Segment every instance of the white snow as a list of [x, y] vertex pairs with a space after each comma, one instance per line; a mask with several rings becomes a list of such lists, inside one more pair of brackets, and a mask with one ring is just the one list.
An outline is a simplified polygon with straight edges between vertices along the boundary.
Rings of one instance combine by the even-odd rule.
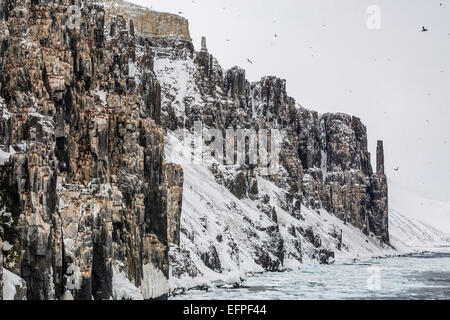
[[130, 59], [129, 64], [129, 76], [133, 78], [135, 78], [135, 77], [137, 73], [137, 66], [136, 62], [132, 62]]
[[408, 218], [392, 209], [389, 212], [390, 232], [391, 242], [396, 248], [408, 251], [411, 248], [417, 248], [448, 244], [450, 241], [450, 235], [438, 230], [432, 226], [429, 225], [414, 218]]
[[6, 300], [14, 300], [14, 299], [16, 295], [17, 291], [16, 287], [22, 289], [26, 287], [26, 284], [24, 280], [18, 276], [4, 268], [3, 269], [3, 283], [4, 281], [3, 290], [3, 299]]
[[125, 273], [120, 268], [117, 263], [113, 263], [113, 277], [112, 279], [113, 297], [116, 300], [145, 300], [141, 292], [137, 287], [132, 284]]
[[[275, 206], [278, 217], [278, 223], [286, 228], [290, 225], [300, 225], [305, 229], [309, 227], [313, 229], [315, 235], [319, 235], [322, 241], [323, 246], [334, 251], [336, 260], [343, 260], [352, 259], [356, 257], [369, 257], [386, 254], [395, 254], [394, 249], [382, 244], [374, 237], [368, 237], [360, 230], [344, 222], [333, 215], [322, 209], [317, 213], [316, 211], [303, 206], [301, 211], [304, 221], [299, 221], [283, 210], [279, 207], [278, 202], [273, 201], [278, 195], [282, 195], [284, 191], [265, 179], [259, 178], [258, 183], [261, 192], [271, 194], [271, 205]], [[313, 252], [313, 245], [306, 241], [303, 243], [304, 257], [304, 262], [312, 262], [311, 256]], [[331, 236], [334, 230], [338, 231], [342, 229], [342, 249], [338, 251], [336, 239]]]
[[398, 183], [390, 179], [388, 180], [389, 186], [389, 208], [394, 212], [400, 213], [409, 218], [414, 219], [433, 227], [438, 230], [450, 234], [450, 202], [439, 201], [425, 198], [421, 196], [409, 191]]
[[104, 90], [97, 89], [93, 91], [93, 94], [98, 96], [102, 103], [105, 104], [106, 104], [106, 100], [107, 94]]
[[80, 267], [76, 265], [72, 262], [68, 267], [66, 273], [66, 274], [71, 275], [67, 277], [67, 281], [66, 283], [67, 289], [71, 290], [75, 289], [79, 290], [81, 288], [82, 282], [82, 278], [81, 274]]
[[143, 276], [142, 283], [140, 287], [140, 292], [141, 290], [142, 296], [146, 299], [152, 299], [160, 297], [166, 294], [168, 294], [169, 290], [169, 284], [167, 279], [161, 270], [155, 267], [152, 263], [148, 263], [143, 266]]
[[[187, 289], [202, 285], [213, 287], [218, 283], [234, 283], [250, 274], [262, 272], [262, 268], [255, 262], [254, 247], [262, 244], [267, 234], [258, 230], [274, 224], [271, 220], [257, 208], [259, 202], [248, 199], [238, 200], [228, 189], [217, 183], [208, 167], [215, 161], [203, 163], [197, 158], [194, 164], [190, 161], [192, 156], [189, 143], [183, 143], [170, 132], [166, 138], [166, 161], [181, 164], [184, 170], [183, 209], [181, 219], [181, 247], [189, 252], [191, 261], [198, 269], [199, 273], [195, 280], [184, 275], [180, 278], [170, 277], [170, 289], [183, 288]], [[324, 210], [316, 211], [302, 206], [301, 214], [304, 220], [297, 220], [279, 206], [284, 200], [285, 191], [263, 178], [258, 178], [259, 194], [270, 195], [270, 206], [274, 207], [277, 213], [280, 232], [284, 241], [286, 259], [283, 267], [292, 270], [304, 269], [305, 263], [318, 264], [317, 260], [312, 258], [316, 248], [310, 243], [301, 238], [303, 264], [289, 256], [295, 252], [293, 245], [295, 239], [288, 231], [288, 227], [295, 226], [305, 229], [312, 228], [314, 234], [320, 236], [323, 247], [334, 251], [336, 261], [341, 262], [356, 259], [365, 259], [379, 256], [396, 255], [414, 252], [418, 246], [431, 246], [435, 244], [449, 243], [448, 236], [425, 223], [400, 213], [392, 209], [390, 213], [390, 229], [392, 247], [381, 243], [376, 237], [364, 235], [361, 230], [351, 226]], [[206, 266], [199, 255], [207, 251], [211, 244], [215, 247], [221, 263], [222, 273], [215, 272]], [[337, 249], [338, 242], [333, 235], [342, 230], [342, 249]], [[233, 258], [232, 251], [235, 245], [239, 250], [238, 259]], [[185, 136], [188, 142], [193, 138], [185, 131]], [[218, 236], [223, 237], [222, 241], [218, 241]]]
[[13, 147], [10, 146], [9, 151], [10, 152], [6, 152], [0, 149], [0, 166], [3, 166], [5, 163], [9, 161], [10, 157], [16, 153]]
[[[170, 134], [166, 146], [166, 160], [183, 165], [184, 172], [183, 209], [181, 220], [182, 228], [187, 231], [181, 233], [181, 239], [182, 247], [190, 252], [190, 257], [203, 276], [202, 279], [182, 279], [170, 278], [170, 284], [173, 289], [183, 284], [181, 280], [190, 281], [190, 284], [184, 283], [188, 287], [194, 286], [219, 280], [236, 281], [247, 272], [263, 272], [262, 268], [255, 263], [252, 257], [252, 250], [258, 238], [250, 238], [245, 232], [249, 224], [244, 220], [244, 216], [258, 224], [262, 227], [266, 227], [272, 224], [267, 217], [245, 203], [240, 201], [225, 188], [217, 183], [208, 168], [203, 165], [191, 164], [188, 158], [183, 159], [180, 155], [189, 157], [190, 153], [185, 146], [179, 143], [176, 137]], [[207, 251], [212, 243], [216, 248], [224, 271], [220, 274], [206, 267], [199, 255]], [[231, 253], [236, 245], [239, 249], [239, 255], [233, 257]], [[260, 237], [264, 236], [262, 232], [254, 230]], [[222, 242], [218, 240], [218, 236], [223, 236]]]
[[3, 230], [3, 226], [4, 226], [8, 227], [8, 228], [12, 226], [13, 221], [11, 213], [6, 211], [6, 206], [4, 206], [0, 211], [0, 218], [2, 218], [2, 224], [4, 225], [0, 226], [0, 233], [1, 233], [5, 230]]
[[203, 103], [198, 89], [195, 83], [194, 76], [197, 69], [192, 59], [180, 60], [172, 60], [168, 58], [161, 59], [156, 59], [154, 63], [154, 71], [160, 83], [162, 91], [167, 94], [162, 95], [162, 105], [172, 105], [177, 116], [184, 116], [185, 112], [185, 99], [189, 97], [192, 106], [201, 106]]
[[1, 247], [0, 250], [2, 250], [6, 252], [12, 249], [13, 246], [7, 241], [4, 241], [2, 245], [2, 249]]

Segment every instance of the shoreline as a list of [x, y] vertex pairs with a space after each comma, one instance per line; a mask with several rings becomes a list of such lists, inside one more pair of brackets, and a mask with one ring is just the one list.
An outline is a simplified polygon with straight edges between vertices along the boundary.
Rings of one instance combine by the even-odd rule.
[[[241, 278], [239, 283], [238, 281], [210, 280], [210, 281], [200, 278], [192, 278], [193, 281], [203, 282], [204, 283], [187, 288], [174, 288], [169, 294], [169, 299], [180, 296], [187, 295], [188, 292], [197, 290], [208, 292], [211, 288], [218, 289], [243, 289], [251, 287], [241, 285], [249, 279], [258, 275], [264, 275], [272, 273], [292, 273], [301, 269], [295, 270], [286, 268], [286, 269], [275, 272], [269, 272], [265, 271], [259, 272], [249, 272], [244, 275], [245, 279]], [[450, 242], [445, 243], [439, 243], [422, 246], [410, 247], [414, 251], [401, 252], [394, 254], [377, 255], [360, 257], [346, 258], [339, 259], [332, 263], [324, 266], [329, 266], [347, 264], [356, 264], [357, 261], [363, 262], [365, 260], [382, 260], [399, 258], [430, 253], [433, 253], [432, 249], [436, 248], [450, 248]], [[308, 264], [321, 265], [320, 263], [304, 262], [300, 265], [303, 266]], [[181, 293], [173, 293], [177, 291]], [[213, 285], [219, 283], [219, 285]], [[421, 250], [426, 249], [428, 250]]]

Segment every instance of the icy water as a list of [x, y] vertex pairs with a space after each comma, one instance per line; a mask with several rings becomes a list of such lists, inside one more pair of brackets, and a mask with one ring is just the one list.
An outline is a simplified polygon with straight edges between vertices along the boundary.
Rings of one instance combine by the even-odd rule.
[[339, 263], [328, 266], [306, 264], [301, 271], [278, 273], [268, 273], [249, 277], [242, 288], [234, 289], [216, 289], [207, 291], [193, 290], [174, 299], [182, 299], [233, 300], [237, 299], [250, 300], [292, 300], [355, 299], [450, 299], [450, 247], [435, 247], [426, 252], [405, 257], [398, 257], [357, 261], [350, 263]]

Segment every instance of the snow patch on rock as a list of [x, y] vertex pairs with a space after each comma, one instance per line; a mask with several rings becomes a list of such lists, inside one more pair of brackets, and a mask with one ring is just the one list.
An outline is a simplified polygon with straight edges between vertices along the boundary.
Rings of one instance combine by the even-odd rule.
[[140, 288], [143, 298], [148, 299], [154, 299], [166, 295], [169, 290], [168, 280], [161, 270], [155, 267], [152, 263], [148, 263], [143, 266], [143, 279]]
[[113, 297], [116, 300], [145, 300], [140, 290], [136, 286], [132, 284], [123, 270], [119, 267], [119, 263], [113, 263], [113, 275], [112, 279]]
[[3, 269], [3, 300], [26, 300], [26, 283], [23, 279], [11, 272], [4, 268]]

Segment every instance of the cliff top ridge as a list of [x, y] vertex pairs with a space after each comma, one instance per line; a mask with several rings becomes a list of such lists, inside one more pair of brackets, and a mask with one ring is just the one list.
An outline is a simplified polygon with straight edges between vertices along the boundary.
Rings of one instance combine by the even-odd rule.
[[152, 38], [161, 39], [159, 38], [177, 39], [192, 42], [189, 31], [189, 24], [187, 19], [178, 15], [164, 12], [160, 12], [122, 0], [103, 0], [102, 2], [105, 8], [106, 15], [106, 19], [109, 19], [114, 16], [121, 15], [127, 20], [132, 19], [135, 27], [136, 32]]

